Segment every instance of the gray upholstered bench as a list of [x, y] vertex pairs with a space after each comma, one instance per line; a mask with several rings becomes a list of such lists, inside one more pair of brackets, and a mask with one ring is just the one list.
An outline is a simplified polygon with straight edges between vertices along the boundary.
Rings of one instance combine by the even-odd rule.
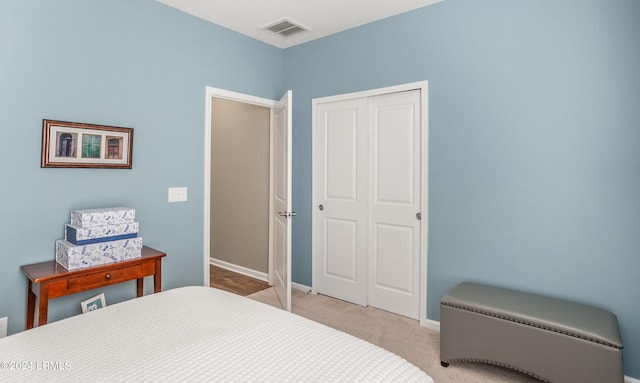
[[622, 345], [616, 316], [610, 312], [594, 307], [537, 295], [472, 283], [462, 283], [450, 291], [441, 301], [441, 319], [440, 323], [441, 337], [441, 364], [446, 368], [451, 361], [471, 361], [489, 363], [518, 370], [542, 380], [555, 383], [622, 383], [624, 379], [621, 350]]

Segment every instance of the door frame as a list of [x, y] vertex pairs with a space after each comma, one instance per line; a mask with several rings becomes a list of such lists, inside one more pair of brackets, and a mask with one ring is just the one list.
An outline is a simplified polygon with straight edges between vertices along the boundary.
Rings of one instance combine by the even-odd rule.
[[[422, 213], [420, 236], [421, 243], [420, 248], [420, 263], [419, 322], [422, 327], [431, 327], [427, 315], [427, 282], [428, 238], [428, 144], [428, 80], [362, 91], [312, 99], [312, 132], [317, 132], [317, 105], [324, 103], [376, 96], [414, 90], [420, 90], [421, 120], [420, 126], [421, 132], [421, 215]], [[317, 293], [316, 289], [319, 270], [317, 267], [312, 267], [312, 292]], [[312, 223], [315, 222], [317, 212], [315, 208], [318, 204], [314, 189], [312, 187]], [[315, 251], [315, 247], [312, 243], [312, 265], [316, 264], [319, 256]], [[316, 167], [317, 160], [315, 154], [312, 154], [312, 180], [316, 179], [313, 171]], [[312, 148], [315, 148], [315, 134], [312, 134]]]
[[273, 206], [272, 199], [274, 183], [273, 153], [274, 137], [274, 127], [275, 121], [274, 110], [277, 100], [273, 100], [245, 94], [207, 86], [205, 100], [204, 154], [204, 234], [203, 247], [204, 269], [204, 286], [210, 286], [210, 267], [212, 260], [210, 256], [210, 250], [211, 242], [210, 235], [211, 221], [210, 217], [211, 213], [211, 182], [212, 136], [212, 99], [216, 98], [229, 100], [269, 108], [270, 112], [269, 131], [269, 202], [268, 267], [268, 283], [273, 286], [273, 254], [272, 250], [273, 238], [273, 231], [271, 220], [273, 213]]

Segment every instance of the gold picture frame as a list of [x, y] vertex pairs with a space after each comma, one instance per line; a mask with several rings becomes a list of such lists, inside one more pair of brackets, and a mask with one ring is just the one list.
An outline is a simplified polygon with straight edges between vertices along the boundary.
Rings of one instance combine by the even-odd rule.
[[107, 168], [132, 169], [133, 128], [119, 127], [43, 119], [41, 167], [68, 168]]

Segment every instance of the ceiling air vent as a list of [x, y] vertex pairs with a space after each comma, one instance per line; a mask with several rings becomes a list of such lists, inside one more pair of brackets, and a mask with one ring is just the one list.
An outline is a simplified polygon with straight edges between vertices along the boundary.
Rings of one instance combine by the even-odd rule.
[[283, 37], [287, 37], [301, 32], [308, 31], [309, 29], [289, 19], [284, 18], [267, 25], [263, 29]]

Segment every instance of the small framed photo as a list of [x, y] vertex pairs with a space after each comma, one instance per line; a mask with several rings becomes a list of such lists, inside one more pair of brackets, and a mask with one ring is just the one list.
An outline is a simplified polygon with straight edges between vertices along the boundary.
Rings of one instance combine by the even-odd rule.
[[96, 310], [101, 308], [106, 307], [106, 301], [104, 293], [102, 293], [98, 295], [81, 302], [81, 306], [83, 314], [84, 313]]
[[133, 129], [120, 127], [51, 120], [43, 119], [41, 167], [76, 168], [117, 168], [132, 169]]

